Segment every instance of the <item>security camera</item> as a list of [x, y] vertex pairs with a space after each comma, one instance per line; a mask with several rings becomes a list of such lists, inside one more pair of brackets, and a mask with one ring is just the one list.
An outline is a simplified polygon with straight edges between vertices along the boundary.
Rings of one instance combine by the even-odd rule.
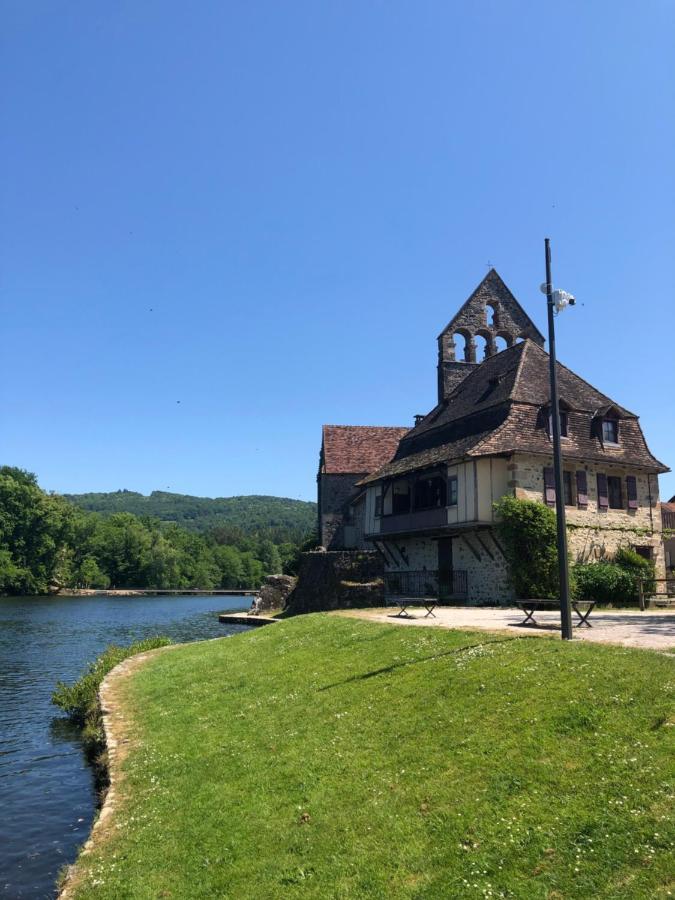
[[574, 296], [567, 292], [562, 290], [555, 290], [552, 294], [553, 305], [558, 313], [567, 306], [572, 306], [576, 304], [576, 300]]

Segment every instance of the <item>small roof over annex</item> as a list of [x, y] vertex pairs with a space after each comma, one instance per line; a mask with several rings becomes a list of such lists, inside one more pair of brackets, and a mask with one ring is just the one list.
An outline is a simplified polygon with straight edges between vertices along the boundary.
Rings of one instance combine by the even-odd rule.
[[391, 460], [396, 452], [400, 441], [410, 430], [405, 427], [334, 425], [324, 425], [322, 432], [322, 443], [320, 465], [320, 474], [342, 474], [365, 475], [381, 467]]

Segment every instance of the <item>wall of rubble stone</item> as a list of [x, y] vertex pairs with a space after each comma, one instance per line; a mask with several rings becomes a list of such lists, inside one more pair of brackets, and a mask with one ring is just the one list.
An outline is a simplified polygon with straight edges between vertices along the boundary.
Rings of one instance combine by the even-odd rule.
[[365, 476], [366, 472], [361, 474], [320, 474], [319, 493], [319, 509], [320, 525], [319, 544], [329, 550], [339, 550], [343, 545], [343, 529], [349, 508], [349, 501], [354, 498], [358, 491], [354, 484], [361, 478]]
[[[463, 536], [453, 536], [453, 568], [467, 573], [467, 605], [505, 605], [513, 600], [514, 594], [509, 579], [508, 563], [493, 539], [491, 529], [484, 529], [479, 532], [469, 531]], [[436, 571], [438, 567], [438, 551], [436, 542], [428, 538], [404, 538], [388, 541], [399, 560], [395, 571]]]
[[289, 598], [288, 608], [291, 613], [305, 613], [325, 610], [382, 606], [384, 602], [383, 579], [384, 566], [380, 556], [377, 552], [355, 551], [312, 551], [302, 555], [297, 585]]
[[[566, 505], [566, 519], [568, 527], [568, 546], [572, 562], [585, 562], [611, 558], [621, 546], [651, 546], [657, 578], [665, 578], [665, 558], [662, 538], [658, 481], [656, 477], [640, 471], [602, 462], [576, 463], [571, 462], [563, 467], [572, 471], [583, 468], [587, 474], [588, 504], [586, 508]], [[552, 461], [524, 454], [515, 454], [509, 465], [510, 484], [516, 496], [544, 502], [544, 465], [552, 466]], [[620, 476], [625, 485], [625, 475], [636, 476], [638, 509], [599, 509], [597, 493], [597, 473]]]
[[267, 576], [264, 580], [258, 595], [256, 607], [258, 612], [266, 612], [285, 608], [289, 597], [298, 582], [296, 577], [280, 574]]

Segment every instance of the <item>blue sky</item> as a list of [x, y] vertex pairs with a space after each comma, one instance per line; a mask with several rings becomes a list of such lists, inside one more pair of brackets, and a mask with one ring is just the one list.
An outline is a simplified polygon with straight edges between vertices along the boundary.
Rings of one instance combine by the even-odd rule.
[[[555, 283], [575, 293], [581, 304], [558, 319], [558, 358], [639, 416], [653, 453], [675, 465], [673, 251], [675, 244], [675, 40], [675, 6], [668, 0], [629, 3], [435, 2], [131, 2], [102, 3], [2, 0], [0, 61], [2, 182], [0, 220], [2, 460], [35, 471], [46, 488], [60, 491], [165, 489], [207, 496], [260, 493], [313, 499], [321, 423], [408, 425], [435, 403], [436, 335], [493, 263], [542, 330], [546, 323], [543, 295], [543, 237], [552, 238]], [[662, 477], [662, 496], [675, 494], [675, 475]]]

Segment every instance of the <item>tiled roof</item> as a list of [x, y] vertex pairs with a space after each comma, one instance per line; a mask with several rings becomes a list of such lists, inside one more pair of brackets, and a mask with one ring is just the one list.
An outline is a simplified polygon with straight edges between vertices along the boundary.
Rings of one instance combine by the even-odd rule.
[[[534, 342], [526, 340], [487, 359], [473, 369], [447, 399], [432, 410], [401, 442], [395, 457], [390, 463], [368, 477], [365, 482], [422, 468], [453, 459], [509, 453], [517, 451], [552, 456], [547, 418], [543, 411], [550, 402], [548, 354]], [[636, 416], [620, 406], [564, 366], [558, 364], [559, 397], [568, 410], [568, 436], [563, 442], [563, 456], [570, 459], [593, 460], [629, 466], [638, 466], [655, 471], [669, 471], [649, 451]], [[619, 420], [620, 445], [608, 449], [602, 443], [594, 426], [594, 418], [610, 408]]]
[[358, 426], [346, 426], [324, 425], [322, 447], [322, 472], [329, 474], [365, 474], [373, 471], [388, 462], [394, 455], [401, 439], [410, 429], [403, 427]]

